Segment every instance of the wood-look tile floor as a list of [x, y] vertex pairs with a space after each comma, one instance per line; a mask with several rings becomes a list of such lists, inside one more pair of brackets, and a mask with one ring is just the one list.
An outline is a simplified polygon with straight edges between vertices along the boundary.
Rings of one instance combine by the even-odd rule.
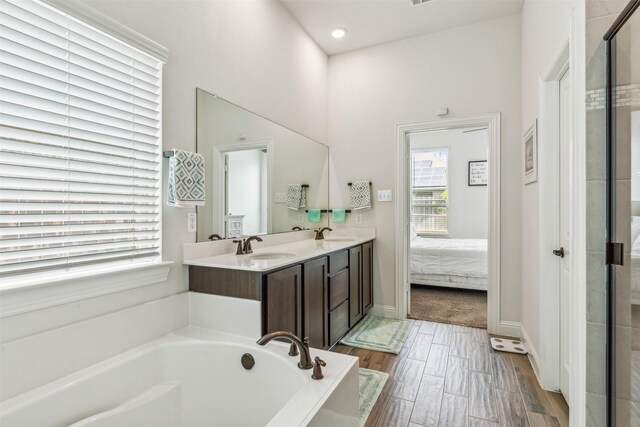
[[360, 367], [388, 372], [389, 378], [364, 427], [422, 427], [441, 426], [462, 427], [521, 426], [568, 426], [569, 409], [561, 394], [544, 391], [540, 386], [526, 356], [495, 352], [490, 346], [487, 330], [415, 320], [411, 333], [399, 355], [360, 349], [338, 344], [331, 350], [359, 357]]

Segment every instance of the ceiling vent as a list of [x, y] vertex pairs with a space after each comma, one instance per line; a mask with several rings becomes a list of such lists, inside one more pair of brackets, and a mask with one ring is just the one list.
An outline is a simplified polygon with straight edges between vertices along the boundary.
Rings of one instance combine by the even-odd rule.
[[411, 0], [411, 3], [415, 6], [420, 5], [428, 2], [432, 0]]

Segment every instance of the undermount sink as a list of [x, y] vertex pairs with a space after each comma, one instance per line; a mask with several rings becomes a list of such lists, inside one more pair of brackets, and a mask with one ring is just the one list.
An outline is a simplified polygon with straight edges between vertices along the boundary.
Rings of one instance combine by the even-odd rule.
[[265, 253], [260, 253], [254, 254], [249, 256], [249, 258], [257, 260], [269, 260], [284, 259], [293, 257], [295, 254], [291, 253], [281, 252], [263, 252]]
[[349, 237], [325, 237], [325, 239], [324, 240], [328, 242], [348, 242], [353, 241], [356, 239]]

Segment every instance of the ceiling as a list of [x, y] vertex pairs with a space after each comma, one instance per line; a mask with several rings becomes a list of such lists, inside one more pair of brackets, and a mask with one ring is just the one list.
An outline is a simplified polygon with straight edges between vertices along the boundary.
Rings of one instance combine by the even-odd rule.
[[[327, 54], [331, 55], [398, 40], [516, 14], [521, 12], [523, 0], [434, 0], [415, 6], [408, 0], [280, 0], [312, 38]], [[348, 31], [346, 36], [341, 39], [334, 39], [330, 33], [335, 27], [342, 27]]]

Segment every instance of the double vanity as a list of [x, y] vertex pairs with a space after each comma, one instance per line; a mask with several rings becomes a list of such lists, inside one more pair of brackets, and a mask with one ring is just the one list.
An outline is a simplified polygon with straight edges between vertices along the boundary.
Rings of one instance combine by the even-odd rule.
[[211, 248], [218, 244], [217, 252], [227, 249], [227, 253], [201, 257], [194, 253], [202, 254], [202, 250], [185, 252], [184, 264], [189, 265], [189, 289], [193, 292], [250, 300], [259, 302], [262, 335], [276, 331], [290, 331], [301, 339], [308, 337], [310, 347], [327, 349], [337, 343], [368, 311], [373, 305], [373, 249], [374, 231], [367, 229], [354, 229], [330, 234], [323, 239], [315, 240], [313, 232], [306, 230], [279, 236], [265, 236], [262, 243], [253, 242], [253, 253], [237, 255], [229, 241], [195, 244], [191, 246], [206, 245]]

